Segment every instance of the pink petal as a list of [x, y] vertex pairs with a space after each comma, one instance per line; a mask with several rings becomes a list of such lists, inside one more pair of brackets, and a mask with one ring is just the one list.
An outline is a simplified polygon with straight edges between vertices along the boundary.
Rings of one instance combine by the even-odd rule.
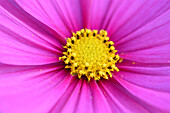
[[153, 48], [153, 47], [165, 45], [170, 43], [169, 37], [170, 35], [169, 31], [170, 32], [169, 28], [170, 24], [170, 18], [169, 16], [170, 10], [168, 10], [163, 13], [164, 14], [158, 15], [160, 16], [156, 18], [149, 23], [144, 26], [143, 26], [131, 34], [125, 37], [120, 39], [115, 45], [119, 51], [124, 52], [132, 52], [149, 48]]
[[[121, 78], [115, 78], [127, 89], [125, 90], [129, 91], [129, 96], [133, 97], [136, 101], [140, 102], [140, 104], [146, 107], [150, 112], [165, 113], [169, 113], [170, 111], [169, 105], [170, 101], [170, 93], [160, 92], [162, 91], [157, 91], [149, 89], [144, 88], [130, 83], [120, 79]], [[128, 95], [128, 92], [127, 93]]]
[[77, 81], [77, 77], [73, 82], [68, 88], [65, 93], [66, 94], [63, 94], [59, 101], [57, 101], [53, 108], [52, 108], [50, 112], [54, 113], [58, 112], [65, 113], [69, 112], [78, 113], [98, 113], [104, 113], [102, 112], [112, 113], [112, 111], [116, 111], [115, 110], [111, 108], [110, 103], [106, 100], [105, 96], [98, 85], [95, 81], [91, 81], [89, 84], [85, 79], [84, 81], [80, 80]]
[[82, 81], [78, 81], [77, 77], [76, 80], [72, 81], [72, 85], [71, 83], [70, 85], [66, 91], [66, 93], [65, 91], [61, 98], [57, 101], [56, 102], [53, 107], [50, 111], [52, 113], [60, 112], [61, 113], [66, 113], [70, 112], [70, 113], [75, 111], [77, 107], [75, 106], [77, 106], [77, 102], [79, 101], [78, 99], [79, 95], [79, 91], [81, 87]]
[[[0, 82], [1, 80], [0, 85], [2, 86], [6, 86], [15, 87], [15, 85], [21, 84], [26, 85], [30, 85], [26, 83], [33, 82], [35, 81], [33, 80], [37, 80], [36, 83], [38, 80], [40, 81], [44, 79], [48, 80], [47, 78], [52, 79], [54, 78], [52, 77], [57, 77], [55, 74], [61, 71], [64, 67], [65, 66], [59, 66], [58, 64], [54, 64], [39, 66], [20, 66], [12, 65], [0, 64]], [[29, 88], [33, 88], [35, 86], [30, 84], [32, 86]], [[55, 76], [50, 77], [49, 75], [53, 75], [54, 74]], [[27, 89], [22, 89], [21, 87], [21, 90], [29, 90]], [[5, 90], [8, 91], [10, 92], [10, 90]], [[65, 75], [60, 76], [61, 77]], [[57, 67], [55, 66], [58, 65]]]
[[15, 1], [27, 12], [40, 21], [53, 29], [58, 33], [64, 37], [67, 37], [71, 35], [71, 31], [75, 31], [74, 32], [82, 28], [82, 23], [81, 12], [80, 8], [79, 1], [75, 0], [69, 1], [71, 0], [62, 0], [58, 1], [54, 0], [46, 1], [38, 1], [34, 0], [30, 1], [20, 0]]
[[[36, 113], [43, 112], [47, 112], [50, 110], [57, 100], [59, 100], [65, 92], [72, 80], [71, 76], [67, 76], [68, 72], [65, 70], [59, 71], [59, 67], [49, 66], [38, 66], [34, 67], [30, 66], [25, 67], [21, 66], [13, 66], [0, 64], [0, 73], [1, 72], [2, 68], [1, 67], [2, 67], [6, 70], [1, 73], [0, 74], [0, 91], [1, 89], [0, 98], [0, 106], [1, 112], [9, 113], [13, 112], [14, 113], [29, 113], [31, 112]], [[6, 72], [8, 68], [9, 72]]]
[[89, 85], [90, 85], [90, 87], [92, 95], [93, 105], [94, 109], [94, 113], [102, 113], [106, 112], [107, 113], [112, 113], [113, 112], [111, 106], [110, 108], [109, 103], [105, 97], [105, 96], [100, 88], [96, 82], [97, 81], [91, 81]]
[[[65, 92], [60, 92], [58, 96], [57, 94], [57, 99], [55, 103], [54, 105], [53, 103], [53, 105], [49, 111], [51, 113], [62, 112], [62, 110], [67, 111], [67, 109], [64, 109], [65, 105], [65, 102], [66, 104], [68, 100], [74, 90], [75, 87], [76, 89], [79, 88], [79, 84], [77, 87], [78, 81], [77, 77], [73, 77], [69, 75], [68, 74], [69, 78], [73, 78], [66, 81], [68, 81], [68, 85], [66, 86], [65, 87], [64, 85], [58, 88], [57, 87], [58, 91], [62, 89], [63, 89], [64, 86], [64, 91]], [[67, 104], [71, 104], [73, 102], [69, 103]], [[69, 106], [71, 105], [69, 105], [68, 108], [70, 108]], [[72, 105], [75, 106], [75, 104]], [[71, 109], [73, 109], [72, 107]]]
[[12, 15], [7, 12], [3, 9], [1, 9], [1, 13], [0, 17], [1, 21], [0, 25], [0, 34], [1, 38], [0, 47], [1, 51], [0, 52], [0, 62], [7, 63], [7, 64], [24, 65], [37, 65], [41, 64], [54, 63], [58, 61], [59, 60], [58, 57], [61, 56], [62, 52], [60, 51], [63, 51], [49, 42], [50, 37], [43, 35], [40, 36], [37, 32], [23, 23], [19, 20], [18, 20]]
[[83, 25], [85, 28], [96, 29], [101, 29], [103, 21], [104, 20], [106, 15], [107, 15], [107, 11], [108, 11], [110, 7], [110, 3], [113, 1], [109, 0], [85, 0], [87, 1], [82, 0], [81, 2], [82, 10], [83, 21]]
[[[16, 3], [16, 2], [12, 0], [13, 1], [8, 1], [2, 0], [4, 1], [0, 1], [1, 9], [1, 16], [2, 20], [1, 24], [9, 29], [10, 29], [11, 26], [13, 29], [16, 25], [26, 29], [30, 31], [31, 32], [31, 36], [35, 34], [40, 38], [40, 39], [36, 42], [41, 41], [41, 44], [45, 39], [45, 43], [48, 43], [59, 48], [60, 43], [64, 44], [66, 43], [65, 38], [64, 38], [55, 31], [47, 26], [43, 23], [38, 20], [37, 19], [26, 12], [20, 7]], [[20, 31], [16, 29], [15, 27], [16, 33], [21, 35], [23, 33]], [[6, 23], [10, 22], [8, 23], [10, 24], [12, 22], [15, 25], [14, 26], [10, 25], [10, 26], [7, 24], [8, 26], [6, 26]], [[14, 29], [11, 30], [14, 31]], [[33, 41], [33, 40], [34, 39], [30, 40]], [[35, 42], [35, 39], [34, 40]]]
[[170, 44], [165, 44], [167, 45], [157, 46], [152, 48], [148, 48], [146, 49], [140, 50], [133, 52], [125, 53], [122, 55], [119, 56], [125, 59], [131, 60], [135, 62], [151, 63], [170, 63], [170, 50], [169, 52], [170, 48]]
[[[124, 2], [117, 1], [115, 5], [115, 3], [112, 4], [112, 8], [109, 14], [107, 15], [111, 18], [110, 19], [106, 18], [106, 20], [110, 23], [106, 27], [111, 37], [116, 43], [120, 40], [132, 34], [146, 25], [150, 23], [163, 14], [168, 10], [170, 6], [169, 4], [169, 0], [163, 0], [165, 1], [160, 0], [154, 1], [156, 0], [144, 0], [140, 1], [128, 0], [124, 0]], [[159, 25], [161, 22], [161, 21], [158, 22], [156, 21]]]
[[140, 66], [142, 67], [134, 66], [119, 66], [120, 72], [116, 73], [115, 75], [123, 79], [124, 80], [125, 80], [136, 85], [140, 85], [139, 86], [143, 87], [160, 91], [163, 91], [170, 92], [170, 75], [169, 77], [170, 73], [170, 67], [146, 67]]
[[[165, 10], [165, 9], [169, 6], [165, 4], [164, 8], [158, 11], [161, 12], [163, 9], [164, 11], [158, 15], [157, 14], [158, 13], [157, 11], [154, 13], [154, 9], [151, 14], [153, 13], [156, 14], [151, 18], [153, 18], [152, 21], [149, 22], [140, 27], [130, 34], [126, 35], [128, 36], [121, 37], [117, 36], [115, 39], [113, 35], [113, 37], [112, 39], [116, 41], [115, 47], [119, 50], [119, 53], [123, 53], [124, 54], [120, 56], [126, 59], [138, 62], [149, 63], [169, 63], [170, 59], [168, 56], [170, 55], [170, 37], [169, 39], [170, 35], [169, 24], [170, 26], [169, 20], [170, 20], [169, 16], [170, 10]], [[162, 4], [160, 5], [156, 3], [153, 5], [159, 5], [158, 7], [154, 6], [155, 8], [159, 8]], [[152, 15], [148, 15], [149, 17]], [[132, 27], [134, 26], [132, 25], [131, 25]], [[124, 30], [127, 31], [129, 30]]]
[[78, 91], [79, 95], [78, 99], [79, 97], [79, 99], [77, 103], [76, 110], [75, 108], [75, 113], [94, 113], [93, 103], [92, 94], [90, 89], [89, 84], [85, 79], [82, 84], [82, 86], [80, 90]]
[[133, 113], [131, 112], [140, 113], [148, 113], [148, 110], [144, 107], [140, 103], [135, 100], [135, 98], [129, 97], [131, 96], [127, 94], [127, 91], [124, 91], [124, 89], [117, 81], [113, 80], [114, 81], [108, 80], [105, 80], [101, 81], [99, 85], [102, 90], [103, 88], [103, 93], [108, 102], [110, 106], [113, 110], [113, 112], [120, 113], [118, 112], [123, 113]]

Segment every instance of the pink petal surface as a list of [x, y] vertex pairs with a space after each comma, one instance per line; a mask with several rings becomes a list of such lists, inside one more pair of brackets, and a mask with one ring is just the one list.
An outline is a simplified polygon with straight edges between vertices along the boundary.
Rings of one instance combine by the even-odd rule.
[[138, 85], [144, 88], [147, 88], [155, 90], [162, 91], [170, 92], [170, 81], [169, 83], [170, 79], [170, 67], [142, 67], [126, 66], [120, 66], [120, 70], [121, 70], [120, 72], [116, 73], [116, 77], [117, 76], [123, 79], [124, 80], [125, 80], [136, 85]]
[[101, 26], [103, 22], [103, 20], [104, 20], [108, 10], [111, 7], [109, 7], [111, 2], [113, 1], [109, 0], [85, 0], [87, 1], [81, 0], [82, 11], [83, 23], [84, 28], [94, 29], [98, 29], [97, 30], [101, 28], [103, 26]]
[[[0, 32], [1, 39], [0, 46], [1, 51], [0, 52], [0, 62], [7, 63], [7, 64], [24, 65], [36, 65], [43, 64], [54, 63], [58, 61], [59, 60], [58, 58], [60, 54], [60, 57], [62, 53], [61, 50], [51, 44], [48, 40], [45, 35], [43, 36], [38, 35], [38, 33], [34, 30], [23, 23], [19, 20], [18, 20], [12, 15], [7, 12], [3, 9], [1, 9], [0, 22], [1, 20], [0, 27], [1, 31]], [[61, 45], [62, 44], [58, 45], [61, 46]]]
[[[75, 0], [61, 0], [39, 1], [34, 0], [30, 1], [20, 0], [16, 0], [16, 1], [23, 9], [36, 18], [42, 22], [49, 26], [53, 29], [58, 33], [64, 37], [67, 37], [71, 35], [71, 31], [75, 31], [74, 32], [81, 29], [82, 27], [82, 23], [81, 12], [80, 8], [79, 1]], [[32, 5], [27, 5], [30, 4]]]
[[168, 113], [170, 110], [169, 106], [170, 98], [170, 94], [165, 92], [157, 91], [150, 89], [145, 88], [132, 84], [117, 77], [116, 80], [118, 80], [121, 84], [124, 88], [125, 87], [128, 92], [125, 93], [129, 94], [129, 96], [133, 97], [133, 99], [139, 102], [140, 102], [141, 105], [145, 106], [148, 110], [148, 111], [152, 112], [163, 113]]
[[[118, 10], [114, 9], [113, 10], [113, 11], [116, 10], [114, 14], [113, 14], [109, 24], [108, 23], [109, 27], [107, 28], [112, 39], [116, 42], [123, 38], [127, 37], [127, 36], [132, 34], [137, 30], [141, 28], [151, 22], [164, 13], [169, 9], [170, 5], [168, 0], [163, 0], [165, 1], [159, 0], [141, 0], [137, 1], [131, 0], [126, 0], [125, 2], [121, 2], [118, 4], [120, 8]], [[112, 15], [107, 14], [110, 16]]]
[[94, 113], [93, 103], [92, 94], [88, 83], [85, 79], [82, 84], [82, 88], [78, 91], [79, 95], [79, 101], [77, 103], [76, 110], [75, 108], [75, 113]]
[[170, 34], [169, 26], [170, 24], [169, 22], [170, 18], [168, 15], [170, 11], [170, 10], [168, 10], [157, 18], [148, 24], [144, 26], [135, 32], [128, 36], [122, 39], [115, 44], [116, 47], [119, 51], [119, 53], [123, 53], [124, 54], [120, 56], [126, 59], [135, 61], [139, 62], [150, 63], [169, 63], [170, 59], [168, 56], [170, 56]]
[[104, 80], [100, 82], [99, 85], [101, 89], [102, 90], [104, 95], [113, 111], [113, 112], [128, 113], [134, 112], [137, 113], [148, 113], [148, 110], [143, 106], [139, 103], [134, 100], [133, 98], [129, 97], [129, 95], [127, 95], [125, 91], [121, 91], [125, 88], [121, 87], [121, 86], [117, 81], [113, 80], [114, 81], [108, 80]]
[[120, 56], [126, 59], [135, 61], [139, 62], [148, 63], [169, 63], [170, 59], [168, 56], [170, 55], [170, 51], [169, 53], [170, 47], [170, 42], [169, 25], [170, 25], [169, 21], [170, 17], [168, 16], [169, 12], [169, 10], [168, 10], [157, 18], [148, 24], [144, 26], [135, 32], [128, 36], [122, 39], [115, 44], [116, 47], [119, 51], [119, 53], [123, 53], [124, 54]]
[[[168, 0], [142, 0], [138, 1], [130, 0], [97, 0], [89, 0], [85, 1], [71, 0], [54, 0], [44, 1], [34, 0], [30, 1], [18, 0], [0, 0], [0, 34], [1, 38], [0, 47], [0, 102], [0, 112], [11, 113], [35, 113], [50, 112], [54, 113], [58, 112], [65, 113], [110, 113], [114, 112], [123, 113], [132, 113], [130, 112], [143, 113], [153, 112], [162, 113], [169, 112], [170, 95], [169, 80], [170, 82], [169, 72], [170, 52], [169, 12], [170, 5]], [[82, 28], [101, 29], [106, 29], [110, 37], [115, 43], [116, 48], [124, 60], [121, 64], [117, 64], [121, 72], [114, 73], [114, 77], [107, 80], [101, 80], [98, 82], [93, 81], [87, 82], [86, 79], [78, 80], [76, 76], [72, 77], [64, 67], [64, 63], [58, 62], [58, 58], [63, 53], [62, 45], [66, 43], [65, 38], [71, 36], [71, 32], [79, 30]]]
[[41, 39], [46, 40], [46, 44], [47, 42], [49, 43], [54, 45], [52, 46], [55, 46], [61, 49], [63, 48], [58, 46], [60, 45], [60, 43], [64, 44], [66, 43], [65, 38], [60, 35], [55, 31], [47, 26], [43, 23], [38, 20], [34, 17], [29, 14], [20, 7], [15, 1], [11, 0], [9, 1], [4, 0], [0, 1], [0, 6], [3, 13], [8, 15], [10, 15], [6, 17], [10, 17], [15, 20], [13, 21], [15, 22], [17, 21], [18, 22], [24, 27], [28, 29], [37, 35], [41, 37]]
[[91, 81], [90, 85], [89, 83], [92, 95], [93, 105], [94, 109], [94, 113], [101, 113], [106, 112], [107, 113], [111, 113], [112, 111], [111, 106], [110, 108], [109, 103], [106, 99], [103, 93], [100, 88], [96, 82], [97, 81]]
[[81, 5], [83, 5], [82, 9], [83, 13], [83, 18], [85, 18], [85, 27], [95, 29], [105, 29], [108, 31], [109, 35], [110, 36], [114, 38], [114, 41], [120, 39], [125, 36], [133, 32], [137, 29], [150, 22], [161, 14], [165, 12], [169, 7], [168, 0], [163, 0], [165, 1], [160, 0], [154, 1], [156, 0], [142, 0], [138, 1], [130, 0], [113, 0], [115, 1], [109, 0], [89, 0], [85, 1], [82, 1]]
[[143, 26], [131, 34], [125, 37], [120, 39], [115, 45], [119, 51], [124, 52], [132, 52], [144, 49], [156, 47], [155, 46], [167, 45], [166, 44], [170, 43], [169, 36], [169, 34], [170, 30], [168, 29], [170, 25], [170, 16], [168, 15], [170, 12], [170, 10], [167, 10], [156, 18], [147, 24]]
[[123, 55], [119, 55], [123, 58], [134, 61], [138, 62], [149, 63], [169, 63], [170, 61], [170, 50], [169, 52], [170, 48], [170, 44], [165, 44], [167, 45], [157, 46], [152, 48], [148, 48], [146, 49], [133, 52], [125, 53]]
[[[9, 113], [13, 112], [14, 113], [27, 113], [34, 112], [32, 113], [43, 112], [48, 112], [49, 110], [61, 96], [69, 85], [69, 82], [71, 82], [71, 76], [67, 76], [68, 74], [69, 73], [65, 70], [61, 71], [61, 67], [47, 66], [46, 67], [42, 66], [32, 67], [33, 66], [27, 67], [17, 66], [13, 66], [1, 64], [0, 69], [3, 68], [6, 70], [6, 72], [1, 72], [0, 75], [0, 91], [1, 89], [0, 98], [0, 106], [1, 112]], [[9, 71], [9, 68], [13, 69]], [[7, 70], [8, 68], [9, 72], [7, 72], [6, 68]]]
[[66, 112], [74, 113], [74, 109], [75, 111], [76, 109], [77, 104], [76, 104], [78, 100], [79, 91], [81, 86], [82, 81], [80, 81], [76, 78], [77, 79], [73, 80], [67, 89], [59, 100], [55, 103], [50, 111], [52, 113], [57, 113], [55, 112], [64, 113], [68, 113]]

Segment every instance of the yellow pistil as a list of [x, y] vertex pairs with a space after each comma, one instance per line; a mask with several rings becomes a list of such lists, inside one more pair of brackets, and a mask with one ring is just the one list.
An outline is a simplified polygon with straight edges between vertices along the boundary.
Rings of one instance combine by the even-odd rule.
[[120, 58], [118, 54], [117, 55], [115, 54], [117, 51], [113, 45], [114, 43], [111, 41], [109, 41], [109, 37], [107, 37], [107, 31], [103, 30], [100, 30], [99, 34], [97, 30], [81, 29], [83, 30], [77, 31], [75, 34], [74, 32], [72, 37], [67, 39], [67, 44], [64, 46], [62, 47], [66, 49], [66, 52], [63, 52], [63, 56], [59, 58], [59, 60], [63, 60], [66, 66], [64, 67], [66, 68], [70, 68], [71, 70], [71, 74], [73, 75], [77, 75], [79, 79], [80, 78], [83, 76], [86, 76], [89, 82], [93, 77], [95, 79], [93, 80], [98, 80], [101, 78], [107, 79], [110, 77], [112, 77], [112, 73], [110, 72], [116, 71], [114, 70], [119, 71], [115, 64], [117, 63]]

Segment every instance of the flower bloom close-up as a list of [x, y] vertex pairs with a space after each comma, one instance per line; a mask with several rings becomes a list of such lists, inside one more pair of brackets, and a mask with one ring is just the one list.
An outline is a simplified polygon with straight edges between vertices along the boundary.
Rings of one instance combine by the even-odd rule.
[[170, 0], [0, 0], [0, 113], [170, 113]]

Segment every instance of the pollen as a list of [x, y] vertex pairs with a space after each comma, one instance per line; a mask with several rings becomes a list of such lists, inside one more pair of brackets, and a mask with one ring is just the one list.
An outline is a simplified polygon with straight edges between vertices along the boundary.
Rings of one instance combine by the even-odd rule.
[[64, 61], [65, 65], [65, 68], [70, 68], [71, 70], [71, 75], [75, 76], [79, 76], [77, 77], [80, 78], [83, 76], [86, 76], [89, 82], [92, 79], [96, 80], [96, 81], [101, 79], [101, 78], [105, 79], [109, 79], [109, 77], [112, 77], [112, 73], [113, 71], [117, 71], [118, 73], [119, 69], [116, 66], [116, 64], [119, 60], [120, 58], [118, 54], [116, 54], [117, 50], [115, 50], [114, 43], [111, 41], [109, 41], [109, 37], [107, 35], [107, 31], [103, 30], [100, 30], [98, 34], [98, 30], [83, 29], [79, 31], [75, 32], [71, 38], [67, 38], [67, 43], [63, 48], [67, 49], [65, 50], [67, 51], [63, 52], [63, 56], [58, 59]]

